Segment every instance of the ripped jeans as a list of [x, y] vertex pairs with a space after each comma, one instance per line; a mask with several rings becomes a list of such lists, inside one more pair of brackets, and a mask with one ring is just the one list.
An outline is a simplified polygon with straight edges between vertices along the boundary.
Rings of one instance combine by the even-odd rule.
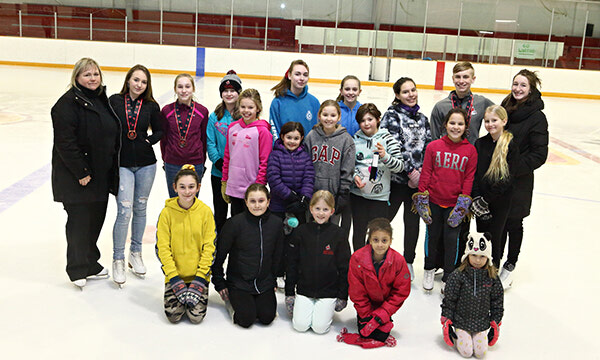
[[148, 198], [154, 181], [156, 170], [156, 164], [146, 166], [140, 167], [120, 167], [119, 172], [120, 178], [119, 189], [117, 197], [117, 207], [118, 211], [113, 230], [113, 260], [122, 260], [125, 258], [124, 253], [129, 223], [133, 214], [131, 242], [130, 252], [141, 252], [142, 246], [142, 239], [146, 225], [146, 211]]

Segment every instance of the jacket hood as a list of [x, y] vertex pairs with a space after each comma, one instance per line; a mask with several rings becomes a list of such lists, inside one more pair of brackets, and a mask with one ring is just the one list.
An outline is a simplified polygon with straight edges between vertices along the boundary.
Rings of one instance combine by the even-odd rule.
[[337, 102], [341, 109], [344, 109], [350, 111], [355, 110], [353, 109], [358, 109], [361, 105], [362, 104], [358, 101], [356, 101], [355, 107], [351, 109], [343, 102], [345, 101], [341, 100]]
[[197, 198], [194, 202], [192, 206], [188, 209], [187, 210], [180, 207], [177, 201], [179, 197], [176, 197], [165, 200], [165, 207], [172, 209], [179, 212], [186, 212], [190, 211], [195, 210], [200, 206], [200, 202]]
[[308, 85], [306, 85], [300, 95], [296, 96], [291, 90], [292, 89], [288, 89], [286, 93], [286, 96], [294, 98], [301, 99], [307, 96], [308, 92]]
[[238, 121], [243, 128], [258, 127], [263, 127], [270, 132], [271, 128], [269, 124], [266, 120], [258, 119], [250, 124], [246, 124], [242, 117]]
[[337, 127], [333, 134], [329, 135], [325, 134], [324, 129], [323, 131], [322, 127], [317, 125], [313, 129], [319, 136], [324, 137], [332, 138], [337, 137], [347, 132], [346, 128], [342, 126], [341, 125]]
[[533, 89], [528, 99], [514, 110], [508, 114], [509, 116], [509, 123], [518, 123], [523, 121], [529, 118], [534, 112], [540, 111], [544, 109], [544, 103], [541, 98], [541, 94], [538, 89]]
[[377, 132], [372, 136], [370, 137], [364, 134], [363, 130], [359, 130], [355, 135], [355, 137], [359, 138], [366, 141], [371, 140], [371, 141], [383, 138], [386, 134], [390, 134], [388, 130], [384, 128], [379, 128]]
[[451, 146], [453, 145], [457, 146], [458, 145], [469, 143], [468, 139], [466, 138], [461, 141], [457, 143], [455, 143], [446, 135], [442, 137], [442, 140], [447, 144]]

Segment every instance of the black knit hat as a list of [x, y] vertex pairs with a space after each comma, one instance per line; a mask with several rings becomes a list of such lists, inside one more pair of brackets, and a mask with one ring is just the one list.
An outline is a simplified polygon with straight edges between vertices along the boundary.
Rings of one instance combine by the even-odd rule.
[[229, 70], [226, 75], [221, 81], [219, 88], [219, 94], [222, 94], [225, 89], [229, 89], [230, 88], [235, 90], [238, 94], [241, 92], [242, 86], [242, 82], [241, 80], [234, 70]]

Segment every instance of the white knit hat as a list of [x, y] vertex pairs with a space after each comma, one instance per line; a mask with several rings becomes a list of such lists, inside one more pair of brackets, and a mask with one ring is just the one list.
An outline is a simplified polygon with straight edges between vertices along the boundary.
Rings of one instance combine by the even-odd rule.
[[491, 264], [492, 260], [492, 250], [491, 235], [489, 232], [481, 233], [472, 231], [468, 234], [466, 246], [464, 254], [461, 259], [461, 262], [465, 260], [470, 254], [486, 256]]

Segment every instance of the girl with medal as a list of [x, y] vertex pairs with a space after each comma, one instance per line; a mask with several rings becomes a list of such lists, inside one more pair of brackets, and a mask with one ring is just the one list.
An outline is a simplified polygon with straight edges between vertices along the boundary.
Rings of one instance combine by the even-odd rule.
[[[152, 94], [151, 77], [147, 67], [137, 64], [127, 72], [123, 86], [120, 93], [112, 95], [109, 100], [121, 123], [121, 144], [119, 173], [120, 177], [119, 188], [117, 196], [117, 216], [113, 229], [113, 281], [121, 287], [126, 282], [125, 269], [125, 257], [124, 253], [129, 224], [131, 220], [131, 244], [127, 265], [137, 276], [145, 276], [146, 270], [141, 256], [142, 240], [146, 224], [146, 210], [148, 198], [154, 181], [156, 170], [156, 158], [152, 145], [158, 142], [163, 134], [160, 116], [160, 108]], [[151, 134], [147, 133], [151, 128]]]
[[164, 135], [160, 143], [167, 183], [170, 197], [175, 197], [176, 193], [170, 185], [179, 169], [185, 164], [193, 164], [201, 180], [205, 169], [204, 165], [207, 153], [207, 137], [208, 109], [193, 100], [195, 88], [194, 78], [190, 75], [183, 72], [175, 77], [174, 88], [177, 98], [175, 102], [164, 106], [162, 110]]

